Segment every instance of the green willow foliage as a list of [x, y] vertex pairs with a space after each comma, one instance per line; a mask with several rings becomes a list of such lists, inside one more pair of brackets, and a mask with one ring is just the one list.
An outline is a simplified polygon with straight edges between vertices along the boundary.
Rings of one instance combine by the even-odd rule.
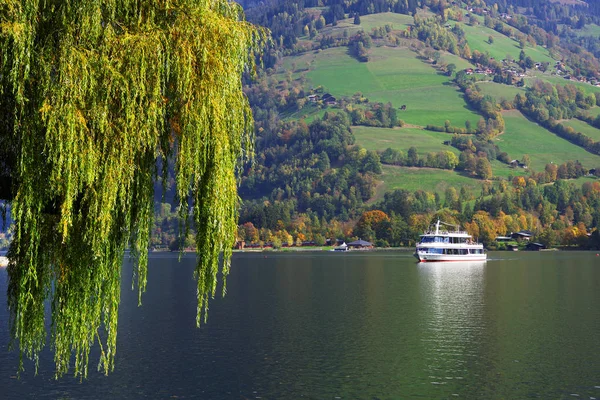
[[106, 374], [114, 368], [122, 259], [128, 243], [137, 256], [136, 274], [140, 297], [146, 285], [147, 250], [153, 210], [153, 187], [157, 160], [175, 157], [177, 189], [185, 228], [191, 211], [197, 231], [198, 261], [196, 270], [198, 307], [197, 324], [207, 315], [209, 297], [215, 296], [219, 267], [224, 281], [228, 271], [237, 218], [237, 170], [252, 153], [253, 119], [241, 86], [241, 75], [254, 65], [252, 51], [263, 45], [268, 33], [245, 22], [241, 6], [226, 0], [3, 0], [0, 13], [0, 134], [15, 152], [12, 179], [10, 198], [16, 229], [10, 251], [8, 298], [13, 345], [19, 345], [21, 371], [24, 356], [34, 359], [37, 372], [38, 355], [45, 344], [45, 300], [51, 299], [51, 346], [54, 351], [57, 377], [69, 371], [69, 358], [74, 354], [74, 375], [87, 376], [90, 347], [97, 342], [102, 350], [98, 367]]

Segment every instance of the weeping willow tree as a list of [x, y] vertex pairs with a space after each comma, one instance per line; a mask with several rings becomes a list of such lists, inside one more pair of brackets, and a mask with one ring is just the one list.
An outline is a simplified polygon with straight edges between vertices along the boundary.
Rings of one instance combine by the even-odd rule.
[[206, 316], [209, 298], [215, 295], [219, 273], [227, 277], [237, 218], [237, 171], [252, 152], [252, 116], [241, 86], [242, 73], [254, 67], [252, 50], [261, 47], [267, 33], [245, 21], [241, 7], [227, 0], [4, 0], [0, 7], [0, 196], [10, 203], [15, 229], [9, 253], [8, 306], [13, 347], [19, 348], [21, 371], [24, 357], [33, 358], [37, 372], [38, 356], [46, 341], [45, 304], [51, 304], [50, 344], [54, 354], [57, 377], [67, 372], [73, 359], [75, 376], [87, 376], [90, 347], [98, 343], [101, 354], [98, 366], [105, 374], [114, 369], [122, 259], [128, 245], [137, 256], [134, 271], [140, 297], [146, 285], [147, 250], [153, 213], [153, 182], [156, 177], [157, 160], [175, 159], [177, 192], [182, 220], [187, 227], [189, 215], [193, 215], [198, 253], [196, 270], [198, 307], [197, 324]]

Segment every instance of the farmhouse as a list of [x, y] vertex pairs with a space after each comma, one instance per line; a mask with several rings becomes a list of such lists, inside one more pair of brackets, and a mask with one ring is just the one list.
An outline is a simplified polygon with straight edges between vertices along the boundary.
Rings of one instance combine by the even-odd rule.
[[369, 249], [373, 248], [373, 244], [367, 241], [361, 240], [359, 238], [359, 240], [348, 243], [348, 247], [356, 249]]
[[519, 240], [525, 240], [529, 241], [533, 235], [534, 234], [530, 231], [526, 230], [523, 230], [515, 233], [511, 233], [511, 238]]
[[542, 250], [546, 248], [546, 246], [540, 243], [535, 243], [531, 242], [533, 243], [528, 243], [525, 248], [526, 250], [533, 251], [538, 251]]
[[518, 160], [515, 159], [515, 160], [510, 161], [510, 166], [513, 168], [517, 168], [517, 167], [526, 169], [528, 168], [526, 164], [523, 163]]

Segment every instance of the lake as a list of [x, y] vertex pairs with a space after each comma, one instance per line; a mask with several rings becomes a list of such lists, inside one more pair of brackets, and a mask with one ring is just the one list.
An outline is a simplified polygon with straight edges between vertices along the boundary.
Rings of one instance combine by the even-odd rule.
[[115, 371], [107, 377], [96, 372], [97, 350], [91, 357], [89, 378], [82, 382], [70, 375], [54, 381], [52, 355], [48, 350], [42, 354], [38, 376], [34, 376], [32, 362], [27, 362], [20, 380], [16, 379], [17, 353], [7, 351], [6, 269], [0, 269], [0, 398], [99, 399], [175, 398], [182, 399], [447, 399], [451, 398], [520, 399], [600, 398], [600, 257], [591, 252], [492, 252], [487, 263], [420, 264], [407, 252], [291, 253], [234, 253], [226, 297], [211, 301], [208, 324], [195, 328], [195, 283], [192, 279], [194, 257], [186, 254], [180, 263], [172, 254], [150, 254], [147, 291], [141, 307], [137, 308], [137, 293], [131, 291], [130, 263], [125, 265]]

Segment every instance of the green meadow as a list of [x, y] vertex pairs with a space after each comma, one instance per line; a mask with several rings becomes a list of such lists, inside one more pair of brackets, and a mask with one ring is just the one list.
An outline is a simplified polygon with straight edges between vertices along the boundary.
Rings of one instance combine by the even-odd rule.
[[371, 29], [383, 27], [386, 25], [390, 25], [393, 30], [404, 30], [409, 26], [413, 24], [414, 20], [412, 16], [388, 12], [386, 13], [364, 15], [360, 17], [361, 23], [360, 25], [354, 25], [354, 18], [350, 18], [339, 21], [338, 22], [337, 26], [328, 26], [319, 32], [321, 37], [330, 35], [334, 37], [341, 37], [345, 30], [351, 35], [361, 30], [363, 30], [368, 33], [373, 30]]
[[406, 189], [410, 191], [414, 191], [421, 189], [432, 193], [436, 192], [443, 196], [446, 189], [450, 187], [455, 187], [458, 191], [463, 185], [470, 193], [477, 194], [480, 192], [483, 181], [462, 175], [454, 171], [426, 168], [418, 168], [383, 165], [382, 174], [379, 178], [384, 182], [383, 187], [384, 191], [391, 191], [397, 189]]
[[[506, 58], [507, 54], [518, 61], [521, 49], [518, 42], [500, 33], [481, 24], [480, 25], [472, 26], [465, 24], [461, 24], [471, 51], [477, 50], [483, 53], [489, 53], [489, 55], [499, 61]], [[533, 47], [528, 44], [524, 50], [525, 54], [529, 56], [536, 62], [542, 62], [546, 61], [553, 64], [554, 60], [550, 56], [547, 50], [540, 46]], [[487, 42], [490, 35], [493, 39], [493, 43]]]
[[[404, 152], [406, 154], [409, 148], [413, 146], [417, 149], [419, 155], [423, 155], [430, 152], [451, 151], [458, 156], [460, 154], [459, 150], [451, 146], [442, 144], [444, 141], [451, 140], [452, 135], [447, 133], [429, 131], [418, 128], [379, 128], [359, 126], [352, 127], [353, 133], [356, 139], [356, 143], [369, 150], [381, 151], [390, 148]], [[524, 175], [527, 172], [523, 169], [515, 169], [499, 161], [495, 160], [491, 162], [494, 176], [506, 178], [510, 176]], [[410, 168], [411, 175], [418, 175], [417, 168]], [[425, 167], [423, 170], [430, 174], [436, 171]], [[446, 178], [446, 172], [434, 179]], [[464, 176], [459, 175], [458, 181], [463, 181]], [[474, 178], [468, 178], [470, 183]]]
[[593, 107], [586, 111], [591, 115], [591, 116], [596, 117], [599, 115], [600, 115], [600, 107], [596, 106], [594, 107]]
[[[406, 110], [398, 111], [398, 117], [407, 123], [408, 127], [398, 128], [352, 127], [356, 143], [369, 150], [382, 151], [389, 148], [405, 152], [414, 145], [420, 155], [446, 150], [459, 154], [458, 149], [442, 144], [453, 136], [443, 132], [428, 131], [420, 128], [428, 124], [441, 125], [448, 119], [453, 126], [464, 127], [467, 119], [474, 127], [481, 116], [467, 106], [460, 91], [451, 83], [450, 78], [437, 71], [432, 65], [419, 59], [416, 53], [407, 48], [405, 39], [401, 47], [375, 46], [369, 50], [370, 58], [366, 63], [360, 62], [350, 55], [347, 46], [307, 52], [283, 59], [283, 64], [273, 78], [284, 82], [287, 71], [292, 71], [292, 79], [302, 83], [305, 89], [320, 87], [337, 97], [349, 97], [359, 92], [371, 102], [391, 103], [397, 109], [406, 104]], [[508, 153], [511, 159], [522, 159], [524, 154], [529, 154], [532, 169], [539, 172], [550, 162], [560, 164], [570, 160], [580, 160], [588, 169], [600, 165], [600, 158], [561, 138], [527, 119], [517, 111], [504, 112], [506, 131], [495, 140], [501, 150]], [[483, 181], [454, 171], [383, 165], [382, 182], [371, 202], [381, 199], [386, 191], [402, 188], [413, 191], [419, 189], [443, 194], [448, 187], [465, 187], [476, 196], [480, 193]], [[518, 60], [521, 49], [518, 42], [480, 24], [473, 27], [462, 24], [471, 49], [488, 53], [500, 61], [508, 55]], [[414, 22], [411, 16], [392, 13], [361, 16], [361, 25], [353, 25], [353, 18], [338, 21], [337, 27], [326, 27], [319, 35], [342, 36], [345, 31], [351, 35], [359, 30], [370, 32], [373, 28], [391, 25], [394, 31], [403, 30]], [[524, 93], [525, 89], [491, 82], [479, 82], [479, 86], [485, 95], [490, 95], [498, 101], [505, 99], [511, 100], [519, 93]], [[566, 81], [562, 77], [530, 69], [525, 79], [527, 86], [537, 79], [557, 84], [572, 84], [590, 93], [600, 89], [585, 83]], [[303, 119], [308, 122], [334, 108], [321, 108], [307, 103], [302, 110], [281, 115], [286, 120]], [[494, 177], [508, 178], [519, 175], [527, 175], [528, 171], [521, 168], [512, 168], [494, 159], [492, 165]], [[545, 48], [527, 46], [524, 52], [538, 62], [554, 62]], [[578, 120], [570, 120], [565, 123], [593, 138], [600, 141], [600, 131]], [[455, 64], [458, 71], [473, 66], [468, 61], [447, 52], [441, 52], [441, 62]], [[600, 106], [589, 110], [591, 115], [600, 115]], [[493, 44], [488, 43], [488, 36], [493, 36]]]
[[440, 52], [442, 55], [440, 60], [445, 63], [448, 64], [455, 64], [457, 68], [456, 71], [459, 71], [467, 68], [474, 67], [473, 64], [459, 56], [453, 54], [445, 51]]
[[[565, 79], [561, 76], [553, 75], [546, 73], [542, 73], [538, 71], [532, 73], [535, 75], [532, 77], [525, 78], [527, 85], [528, 85], [536, 79], [539, 79], [550, 83], [556, 85], [556, 84], [564, 86], [567, 85], [574, 85], [575, 87], [583, 89], [583, 91], [589, 94], [590, 93], [600, 92], [600, 88], [592, 85], [588, 83], [568, 80]], [[533, 72], [529, 71], [528, 70], [528, 74]]]
[[574, 29], [573, 32], [574, 32], [579, 36], [591, 36], [596, 37], [596, 38], [600, 36], [600, 26], [595, 24], [587, 24], [589, 25], [585, 25], [583, 29]]
[[535, 123], [528, 120], [519, 111], [509, 111], [503, 113], [506, 127], [505, 132], [496, 139], [498, 145], [501, 150], [507, 152], [512, 159], [522, 159], [523, 155], [528, 154], [531, 161], [531, 167], [536, 171], [540, 171], [544, 169], [546, 164], [552, 162], [556, 164], [561, 164], [570, 160], [578, 160], [586, 167], [591, 168], [600, 165], [600, 156], [593, 155], [582, 148], [571, 143], [561, 138]]
[[481, 116], [468, 108], [459, 90], [449, 82], [448, 77], [441, 74], [428, 64], [418, 59], [415, 53], [406, 48], [375, 47], [371, 49], [371, 58], [369, 62], [359, 62], [348, 54], [347, 48], [334, 48], [325, 50], [315, 54], [314, 62], [307, 76], [309, 82], [314, 86], [322, 85], [325, 90], [336, 96], [350, 96], [359, 91], [372, 102], [391, 103], [394, 107], [407, 106], [406, 110], [399, 112], [398, 117], [408, 123], [423, 126], [428, 124], [443, 125], [445, 120], [450, 120], [453, 125], [464, 126], [466, 119], [475, 125]]
[[583, 121], [576, 119], [573, 119], [560, 122], [564, 125], [569, 126], [594, 140], [595, 141], [600, 141], [600, 130], [590, 125]]
[[417, 128], [382, 128], [359, 126], [352, 127], [357, 144], [369, 150], [377, 150], [382, 151], [388, 148], [396, 150], [402, 151], [406, 154], [409, 148], [413, 146], [417, 149], [418, 154], [425, 154], [430, 152], [451, 151], [458, 155], [460, 152], [455, 148], [442, 143], [451, 139], [453, 135], [446, 133], [429, 131]]
[[509, 100], [513, 100], [515, 96], [519, 93], [524, 93], [525, 89], [514, 86], [497, 83], [489, 81], [490, 82], [479, 82], [478, 85], [484, 95], [488, 95], [494, 98], [499, 102], [503, 99]]
[[528, 174], [527, 170], [523, 168], [515, 168], [496, 160], [491, 161], [493, 173], [493, 177], [499, 177], [503, 178], [508, 179], [515, 176], [524, 176]]
[[281, 116], [284, 120], [289, 121], [299, 120], [302, 119], [308, 124], [317, 118], [322, 118], [325, 112], [329, 111], [338, 112], [342, 111], [338, 109], [324, 108], [319, 108], [315, 105], [309, 102], [308, 101], [304, 107], [301, 110], [297, 111], [282, 113]]

